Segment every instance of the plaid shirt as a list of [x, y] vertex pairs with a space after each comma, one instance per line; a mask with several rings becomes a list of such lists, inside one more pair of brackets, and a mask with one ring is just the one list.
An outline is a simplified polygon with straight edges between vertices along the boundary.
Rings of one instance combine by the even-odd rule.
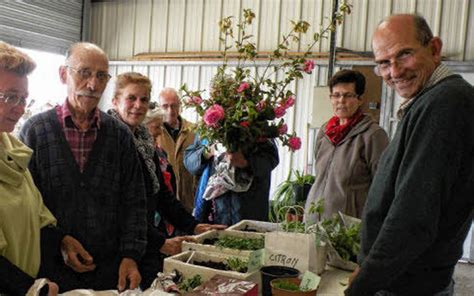
[[92, 115], [89, 119], [89, 128], [85, 130], [80, 130], [75, 124], [72, 119], [72, 116], [68, 104], [66, 99], [65, 102], [61, 105], [56, 106], [56, 112], [67, 141], [68, 142], [73, 155], [82, 173], [86, 164], [94, 143], [97, 137], [97, 132], [100, 127], [100, 113], [98, 107], [93, 111]]

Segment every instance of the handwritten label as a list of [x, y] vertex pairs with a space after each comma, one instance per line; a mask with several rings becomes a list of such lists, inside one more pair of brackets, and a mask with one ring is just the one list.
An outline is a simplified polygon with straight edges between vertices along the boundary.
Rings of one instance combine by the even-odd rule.
[[284, 254], [271, 254], [268, 259], [272, 264], [280, 264], [285, 266], [289, 266], [295, 268], [296, 265], [298, 264], [299, 258], [296, 258], [288, 256]]
[[260, 269], [261, 265], [262, 267], [264, 263], [264, 249], [260, 249], [252, 252], [249, 257], [248, 264], [248, 271], [246, 272], [251, 272]]
[[306, 271], [303, 275], [303, 277], [300, 284], [300, 290], [305, 291], [316, 290], [319, 285], [321, 278], [317, 275], [309, 271]]

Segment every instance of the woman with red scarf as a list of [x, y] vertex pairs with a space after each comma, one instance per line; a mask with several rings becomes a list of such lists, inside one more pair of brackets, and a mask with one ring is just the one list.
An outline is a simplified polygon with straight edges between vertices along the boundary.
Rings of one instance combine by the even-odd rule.
[[316, 215], [308, 212], [312, 203], [317, 203], [320, 198], [324, 200], [324, 212], [323, 217], [329, 217], [339, 211], [350, 216], [360, 218], [364, 207], [367, 194], [381, 154], [388, 144], [389, 140], [385, 131], [367, 115], [362, 112], [361, 107], [363, 100], [362, 96], [365, 90], [365, 78], [360, 72], [351, 70], [340, 70], [329, 80], [330, 98], [334, 113], [333, 117], [321, 127], [317, 136], [315, 152], [316, 178], [306, 201], [306, 214], [305, 218], [307, 222], [316, 222]]

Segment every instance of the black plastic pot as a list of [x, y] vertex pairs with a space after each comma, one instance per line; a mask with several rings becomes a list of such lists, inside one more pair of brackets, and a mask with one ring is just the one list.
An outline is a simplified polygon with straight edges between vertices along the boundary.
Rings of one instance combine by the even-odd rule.
[[300, 185], [294, 184], [293, 187], [294, 194], [295, 204], [299, 202], [305, 202], [312, 186], [312, 184], [308, 184]]
[[290, 267], [280, 266], [265, 266], [260, 269], [262, 277], [262, 296], [272, 296], [271, 290], [271, 286], [270, 284], [271, 280], [278, 278], [287, 278], [298, 277], [299, 273], [299, 270]]

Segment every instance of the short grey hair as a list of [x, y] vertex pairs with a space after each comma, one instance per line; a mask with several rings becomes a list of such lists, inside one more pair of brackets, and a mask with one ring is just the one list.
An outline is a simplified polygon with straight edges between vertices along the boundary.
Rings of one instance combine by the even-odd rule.
[[176, 89], [169, 87], [165, 87], [165, 88], [161, 90], [159, 94], [159, 98], [166, 94], [170, 94], [174, 96], [181, 105], [181, 102], [180, 97]]

